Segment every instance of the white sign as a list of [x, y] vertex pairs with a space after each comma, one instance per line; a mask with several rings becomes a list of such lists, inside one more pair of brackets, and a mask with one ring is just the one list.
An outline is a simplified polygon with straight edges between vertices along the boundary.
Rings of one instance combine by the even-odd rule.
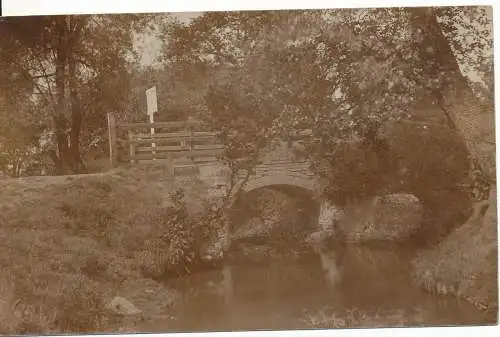
[[[154, 123], [154, 113], [157, 112], [157, 101], [156, 86], [153, 86], [153, 87], [147, 90], [146, 91], [147, 109], [147, 113], [149, 116], [149, 121], [150, 123]], [[152, 142], [152, 153], [155, 154], [156, 152], [156, 143]], [[155, 129], [151, 127], [151, 136], [153, 137], [155, 133]]]
[[158, 111], [157, 103], [157, 99], [156, 86], [153, 86], [153, 87], [147, 90], [146, 89], [147, 109], [147, 113], [150, 117], [154, 115], [154, 113]]

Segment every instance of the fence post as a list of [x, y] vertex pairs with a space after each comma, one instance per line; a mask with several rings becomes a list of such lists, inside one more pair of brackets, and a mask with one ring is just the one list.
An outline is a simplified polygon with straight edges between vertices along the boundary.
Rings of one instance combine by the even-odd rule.
[[[131, 130], [128, 131], [129, 147], [129, 153], [130, 157], [135, 157], [136, 153], [136, 146], [133, 142], [134, 137], [133, 136], [133, 131]], [[134, 159], [130, 159], [130, 164], [135, 164], [138, 162]]]
[[[193, 126], [190, 122], [188, 125], [187, 131], [189, 136], [188, 141], [188, 149], [191, 153], [194, 149], [194, 144], [193, 146], [194, 138], [193, 140], [194, 133]], [[192, 156], [190, 156], [189, 159], [194, 162], [195, 160], [196, 159]]]
[[117, 132], [116, 127], [117, 129], [116, 119], [113, 113], [108, 113], [107, 116], [108, 128], [109, 148], [110, 164], [111, 168], [115, 168], [117, 164]]
[[[186, 131], [188, 135], [188, 151], [190, 152], [194, 151], [194, 130], [195, 120], [190, 116], [189, 116], [187, 121], [187, 125]], [[188, 157], [188, 158], [191, 162], [195, 162], [195, 157], [191, 156]]]
[[167, 162], [168, 169], [170, 180], [171, 178], [173, 182], [175, 179], [175, 172], [174, 159], [172, 155], [169, 155], [167, 161]]

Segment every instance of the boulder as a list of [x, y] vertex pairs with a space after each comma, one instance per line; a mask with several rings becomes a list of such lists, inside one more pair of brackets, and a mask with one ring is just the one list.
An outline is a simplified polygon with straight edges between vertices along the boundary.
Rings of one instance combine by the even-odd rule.
[[275, 224], [264, 221], [259, 217], [252, 217], [246, 221], [243, 225], [237, 228], [235, 232], [231, 236], [231, 240], [238, 240], [253, 237], [259, 236], [268, 235], [272, 228], [272, 226]]
[[314, 232], [307, 237], [305, 242], [315, 250], [319, 250], [324, 247], [327, 242], [331, 237], [330, 233], [327, 232], [323, 230], [319, 230], [319, 231]]
[[113, 312], [118, 315], [123, 316], [133, 316], [142, 315], [142, 311], [136, 307], [131, 302], [126, 299], [122, 297], [117, 296], [106, 305], [106, 309], [107, 309]]
[[402, 240], [407, 238], [419, 227], [422, 220], [423, 212], [422, 206], [420, 202], [415, 196], [407, 194], [390, 194], [350, 205], [346, 209], [344, 217], [340, 223], [348, 241], [391, 240]]

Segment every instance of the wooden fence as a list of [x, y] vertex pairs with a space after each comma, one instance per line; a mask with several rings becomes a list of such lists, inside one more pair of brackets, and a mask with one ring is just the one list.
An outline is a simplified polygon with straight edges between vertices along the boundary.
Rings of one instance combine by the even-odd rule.
[[[203, 131], [204, 125], [198, 121], [139, 123], [125, 123], [117, 122], [113, 114], [108, 114], [108, 120], [110, 163], [113, 168], [119, 164], [127, 162], [131, 164], [161, 162], [168, 166], [173, 171], [176, 167], [189, 166], [203, 162], [215, 161], [223, 150], [223, 145], [218, 141], [216, 133]], [[150, 132], [154, 128], [154, 135]]]

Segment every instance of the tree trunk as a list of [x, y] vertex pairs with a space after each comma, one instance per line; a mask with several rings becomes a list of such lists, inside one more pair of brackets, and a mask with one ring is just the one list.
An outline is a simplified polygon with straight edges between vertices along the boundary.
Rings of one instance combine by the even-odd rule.
[[411, 8], [413, 29], [422, 30], [423, 40], [420, 45], [420, 54], [431, 68], [425, 71], [430, 75], [431, 79], [444, 78], [448, 80], [435, 93], [443, 111], [456, 129], [460, 131], [466, 142], [472, 157], [479, 169], [492, 178], [495, 174], [495, 147], [493, 115], [493, 107], [485, 107], [475, 96], [466, 79], [462, 73], [447, 39], [443, 34], [435, 13], [432, 8]]
[[70, 167], [69, 163], [71, 159], [67, 133], [67, 124], [65, 115], [66, 107], [66, 75], [67, 55], [66, 30], [65, 21], [59, 23], [58, 41], [56, 53], [56, 69], [55, 76], [57, 100], [55, 109], [55, 113], [53, 117], [55, 125], [55, 130], [57, 146], [57, 152], [52, 154], [52, 159], [54, 160], [56, 175], [62, 175], [70, 173], [69, 171]]
[[[75, 41], [76, 33], [71, 26], [70, 17], [64, 16], [59, 23], [58, 41], [56, 63], [56, 75], [57, 103], [54, 117], [56, 132], [57, 152], [51, 153], [56, 169], [56, 175], [71, 174], [76, 174], [87, 171], [86, 170], [81, 157], [79, 144], [82, 121], [82, 111], [80, 101], [78, 96], [77, 79], [77, 65], [72, 51]], [[71, 104], [71, 114], [70, 125], [68, 125], [68, 119], [66, 115], [66, 111], [68, 107], [68, 102], [67, 93], [69, 89], [69, 100]]]
[[[487, 110], [474, 94], [462, 72], [447, 38], [443, 34], [434, 8], [408, 8], [411, 18], [414, 45], [423, 66], [423, 73], [422, 84], [427, 91], [438, 103], [449, 125], [460, 133], [468, 149], [470, 169], [478, 169], [489, 176], [494, 175], [494, 167], [481, 150], [484, 142], [485, 128], [489, 127], [488, 123], [484, 123], [484, 118], [489, 118], [492, 126], [493, 109]], [[456, 226], [464, 223], [470, 214], [472, 203], [472, 188], [464, 189], [454, 185], [441, 188], [429, 187], [426, 191], [422, 190], [417, 196], [424, 205], [424, 218], [418, 231], [413, 233], [411, 241], [420, 245], [432, 245], [448, 235]], [[494, 130], [489, 132], [490, 137], [494, 135]]]
[[70, 90], [71, 112], [71, 120], [70, 143], [70, 152], [72, 169], [75, 174], [81, 173], [86, 171], [81, 158], [80, 147], [80, 134], [82, 122], [82, 111], [79, 96], [78, 98], [77, 77], [76, 69], [77, 70], [76, 62], [73, 56], [69, 58], [69, 80]]

